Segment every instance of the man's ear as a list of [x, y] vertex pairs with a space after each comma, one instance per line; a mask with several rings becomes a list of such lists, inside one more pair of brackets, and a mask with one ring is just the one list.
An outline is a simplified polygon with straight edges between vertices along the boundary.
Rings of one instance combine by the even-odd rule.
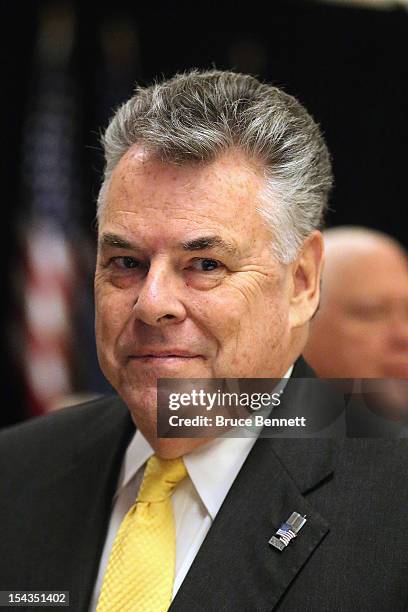
[[318, 307], [320, 295], [320, 281], [324, 255], [324, 245], [322, 233], [316, 230], [306, 239], [298, 256], [292, 264], [292, 293], [290, 301], [290, 320], [292, 328], [296, 328], [302, 326], [310, 320]]

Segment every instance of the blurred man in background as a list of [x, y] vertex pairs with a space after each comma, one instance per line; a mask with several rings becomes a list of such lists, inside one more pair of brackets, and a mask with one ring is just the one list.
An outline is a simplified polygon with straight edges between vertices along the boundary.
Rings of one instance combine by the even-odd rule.
[[408, 260], [406, 251], [394, 238], [380, 232], [360, 227], [346, 226], [324, 231], [325, 245], [325, 259], [322, 281], [322, 290], [320, 306], [311, 324], [309, 338], [304, 354], [319, 376], [328, 378], [375, 379], [362, 381], [360, 390], [373, 410], [396, 418], [407, 409], [408, 398], [408, 362]]

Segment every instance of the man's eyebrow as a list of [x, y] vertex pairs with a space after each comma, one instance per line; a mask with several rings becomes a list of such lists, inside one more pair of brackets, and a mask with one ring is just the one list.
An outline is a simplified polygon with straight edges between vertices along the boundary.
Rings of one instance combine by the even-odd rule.
[[182, 248], [187, 251], [194, 251], [212, 249], [217, 247], [218, 248], [232, 254], [236, 254], [237, 248], [234, 244], [223, 239], [219, 236], [216, 235], [212, 236], [205, 236], [186, 241], [182, 243]]
[[107, 246], [119, 248], [136, 250], [138, 248], [136, 244], [129, 241], [125, 239], [118, 235], [109, 233], [105, 233], [100, 237], [99, 242], [99, 247], [105, 247]]
[[[238, 249], [232, 242], [227, 241], [216, 235], [212, 235], [210, 236], [205, 236], [182, 242], [179, 246], [186, 251], [192, 251], [207, 250], [215, 248], [218, 248], [232, 254], [236, 254]], [[133, 250], [139, 250], [138, 244], [127, 240], [117, 234], [109, 233], [104, 233], [99, 240], [99, 248], [109, 247]]]

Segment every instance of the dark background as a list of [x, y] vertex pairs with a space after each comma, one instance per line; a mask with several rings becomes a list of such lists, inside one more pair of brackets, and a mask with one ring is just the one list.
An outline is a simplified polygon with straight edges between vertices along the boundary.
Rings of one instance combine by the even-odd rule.
[[1, 7], [3, 138], [1, 180], [4, 256], [1, 278], [2, 316], [5, 340], [2, 359], [4, 378], [0, 425], [14, 423], [34, 414], [29, 407], [24, 369], [19, 358], [24, 342], [23, 280], [20, 272], [24, 259], [24, 246], [18, 226], [31, 205], [24, 186], [24, 136], [40, 69], [36, 53], [42, 14], [51, 7], [62, 6], [73, 16], [74, 30], [72, 52], [64, 70], [70, 78], [75, 128], [69, 135], [72, 152], [70, 180], [76, 184], [72, 212], [81, 240], [78, 269], [79, 287], [83, 297], [80, 341], [75, 341], [72, 391], [104, 392], [107, 388], [96, 366], [93, 344], [91, 294], [95, 234], [93, 217], [103, 164], [98, 139], [114, 108], [131, 94], [135, 83], [146, 84], [156, 77], [167, 76], [191, 67], [213, 67], [250, 72], [281, 87], [301, 100], [322, 126], [332, 153], [336, 182], [327, 219], [328, 225], [359, 224], [389, 232], [408, 247], [405, 222], [407, 161], [407, 55], [408, 13], [402, 8], [387, 10], [358, 9], [310, 2], [271, 2], [268, 7], [253, 0], [244, 8], [217, 2], [152, 4], [118, 1], [107, 4], [87, 2], [4, 2]]

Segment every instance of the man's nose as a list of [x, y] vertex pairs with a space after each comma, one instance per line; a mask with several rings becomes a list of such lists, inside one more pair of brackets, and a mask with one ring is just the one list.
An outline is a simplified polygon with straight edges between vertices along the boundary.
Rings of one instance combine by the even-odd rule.
[[160, 261], [152, 263], [147, 274], [143, 280], [143, 284], [136, 300], [133, 310], [137, 318], [147, 324], [153, 326], [161, 326], [182, 321], [186, 315], [185, 307], [177, 294], [180, 280], [177, 275], [168, 262]]

